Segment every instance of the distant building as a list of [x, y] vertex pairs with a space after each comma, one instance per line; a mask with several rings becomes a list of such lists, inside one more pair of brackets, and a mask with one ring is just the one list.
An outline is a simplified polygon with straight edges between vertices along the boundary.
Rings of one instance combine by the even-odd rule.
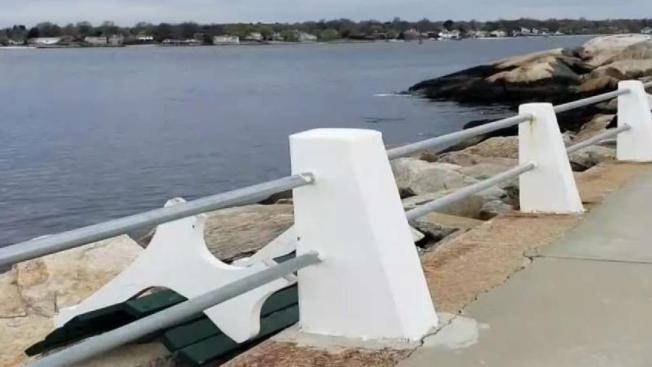
[[440, 39], [447, 40], [457, 40], [461, 39], [461, 34], [459, 30], [448, 31], [444, 30], [444, 31], [439, 32], [438, 36]]
[[58, 44], [62, 41], [60, 37], [38, 37], [36, 38], [32, 38], [28, 40], [28, 44], [38, 46], [53, 46]]
[[240, 39], [238, 36], [222, 35], [220, 36], [214, 36], [213, 39], [213, 44], [216, 45], [231, 45], [238, 44], [240, 43]]
[[198, 40], [192, 39], [186, 39], [182, 40], [178, 39], [166, 39], [161, 42], [162, 47], [163, 46], [198, 46], [202, 45], [202, 42]]
[[468, 37], [473, 38], [487, 38], [488, 36], [488, 32], [480, 30], [472, 30], [467, 33]]
[[136, 36], [136, 41], [143, 43], [153, 42], [154, 40], [154, 36], [145, 34], [138, 34], [140, 35]]
[[275, 41], [284, 41], [284, 38], [282, 34], [278, 32], [274, 32], [272, 35], [272, 40]]
[[107, 40], [109, 46], [122, 46], [124, 43], [124, 36], [120, 34], [116, 34], [109, 36]]
[[90, 36], [84, 38], [84, 42], [89, 45], [96, 46], [104, 46], [108, 45], [108, 41], [107, 37], [94, 37]]
[[249, 41], [253, 41], [260, 42], [264, 39], [262, 34], [258, 32], [251, 32], [253, 33], [249, 33], [245, 38], [245, 40]]
[[299, 42], [316, 42], [318, 39], [318, 37], [312, 34], [311, 34], [304, 32], [299, 32], [298, 37]]
[[409, 29], [404, 32], [403, 33], [403, 39], [406, 40], [415, 40], [419, 38], [420, 36], [420, 32], [419, 32], [415, 29]]
[[646, 27], [642, 29], [641, 29], [640, 33], [643, 34], [652, 34], [652, 27]]
[[503, 38], [507, 36], [507, 34], [505, 31], [501, 30], [495, 30], [489, 33], [490, 38], [491, 37], [496, 38]]

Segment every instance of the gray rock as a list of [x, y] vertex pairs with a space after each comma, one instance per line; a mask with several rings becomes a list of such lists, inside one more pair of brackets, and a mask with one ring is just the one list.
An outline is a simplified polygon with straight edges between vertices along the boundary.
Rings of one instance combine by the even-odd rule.
[[[437, 211], [439, 213], [470, 218], [480, 219], [480, 214], [485, 203], [497, 200], [507, 199], [509, 195], [503, 190], [495, 187], [476, 194], [469, 196]], [[409, 210], [450, 194], [456, 190], [443, 190], [438, 192], [424, 194], [408, 198], [403, 200], [404, 209]]]
[[592, 145], [594, 146], [587, 147], [571, 154], [570, 153], [569, 159], [574, 170], [577, 171], [583, 171], [605, 161], [611, 161], [616, 159], [616, 150], [612, 148], [598, 145]]
[[485, 157], [494, 157], [518, 159], [519, 142], [517, 136], [511, 136], [509, 137], [496, 137], [490, 138], [476, 145], [463, 150], [464, 153]]
[[277, 204], [275, 205], [253, 205], [231, 208], [208, 213], [205, 229], [205, 240], [210, 251], [218, 258], [224, 261], [230, 261], [253, 254], [289, 228], [294, 223], [293, 206], [285, 204]]
[[437, 242], [460, 230], [465, 231], [475, 227], [483, 223], [483, 222], [479, 220], [456, 216], [438, 213], [431, 213], [419, 219], [415, 222], [416, 228], [428, 236], [431, 241]]
[[485, 203], [482, 208], [479, 215], [480, 219], [487, 220], [491, 219], [499, 215], [509, 213], [514, 209], [512, 206], [507, 204], [502, 201], [498, 200], [493, 200], [495, 201], [490, 201]]
[[473, 178], [465, 176], [459, 172], [460, 166], [444, 163], [432, 163], [413, 158], [403, 158], [392, 161], [392, 167], [396, 181], [398, 187], [403, 196], [418, 195], [466, 186], [475, 182]]
[[443, 163], [449, 163], [465, 167], [472, 166], [478, 164], [490, 164], [499, 165], [507, 167], [512, 167], [518, 165], [518, 159], [497, 157], [488, 157], [477, 155], [462, 151], [455, 151], [442, 154], [437, 157], [437, 161]]
[[580, 142], [590, 138], [602, 132], [611, 124], [615, 117], [615, 115], [611, 114], [601, 114], [597, 115], [589, 121], [585, 123], [575, 137], [575, 142]]

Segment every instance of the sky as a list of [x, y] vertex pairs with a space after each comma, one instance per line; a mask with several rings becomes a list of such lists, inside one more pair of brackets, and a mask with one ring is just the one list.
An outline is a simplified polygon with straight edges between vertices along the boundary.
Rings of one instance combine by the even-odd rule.
[[425, 17], [431, 20], [471, 20], [511, 19], [520, 17], [543, 18], [557, 17], [598, 19], [613, 18], [639, 18], [652, 17], [652, 0], [434, 0], [0, 0], [0, 26], [19, 24], [32, 25], [44, 21], [50, 21], [62, 24], [85, 20], [97, 23], [113, 21], [120, 25], [132, 25], [140, 20], [154, 23], [191, 21], [203, 23], [252, 22], [288, 22], [339, 18], [389, 20], [397, 16], [409, 20], [418, 20]]

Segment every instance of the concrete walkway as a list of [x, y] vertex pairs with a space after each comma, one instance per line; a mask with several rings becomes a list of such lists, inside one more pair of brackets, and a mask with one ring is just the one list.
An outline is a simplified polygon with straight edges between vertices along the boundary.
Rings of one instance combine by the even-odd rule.
[[481, 366], [511, 367], [522, 366], [579, 367], [652, 366], [652, 173], [645, 173], [633, 180], [625, 187], [609, 196], [605, 202], [589, 213], [577, 227], [535, 256], [532, 264], [516, 274], [503, 285], [482, 296], [466, 308], [464, 315], [455, 317], [436, 334], [426, 339], [424, 345], [398, 366], [443, 366], [458, 367]]

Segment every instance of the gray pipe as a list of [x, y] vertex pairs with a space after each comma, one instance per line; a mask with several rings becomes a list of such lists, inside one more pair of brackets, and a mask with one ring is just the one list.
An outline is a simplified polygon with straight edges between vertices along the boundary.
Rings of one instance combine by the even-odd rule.
[[490, 188], [497, 184], [517, 177], [526, 172], [530, 171], [536, 167], [536, 163], [528, 163], [526, 164], [520, 165], [490, 178], [469, 186], [463, 188], [450, 194], [408, 211], [406, 214], [409, 222], [411, 222], [430, 213], [448, 206], [471, 195], [481, 192]]
[[411, 155], [417, 152], [432, 148], [439, 148], [444, 149], [452, 144], [457, 143], [462, 140], [516, 125], [530, 120], [534, 117], [529, 114], [523, 114], [492, 122], [487, 124], [441, 136], [406, 145], [388, 150], [388, 156], [390, 160]]
[[302, 255], [236, 281], [217, 289], [116, 329], [85, 340], [66, 349], [56, 352], [30, 364], [31, 367], [64, 367], [76, 364], [125, 344], [139, 339], [156, 331], [177, 325], [194, 317], [207, 309], [236, 297], [256, 288], [306, 267], [322, 262], [316, 252]]
[[627, 94], [631, 91], [628, 89], [620, 89], [614, 91], [582, 99], [564, 104], [558, 105], [554, 107], [555, 113], [560, 113], [579, 108], [598, 103], [612, 99], [621, 95]]
[[630, 125], [624, 124], [622, 126], [608, 130], [567, 148], [567, 151], [569, 154], [598, 143], [609, 138], [617, 135], [620, 133], [631, 129]]

